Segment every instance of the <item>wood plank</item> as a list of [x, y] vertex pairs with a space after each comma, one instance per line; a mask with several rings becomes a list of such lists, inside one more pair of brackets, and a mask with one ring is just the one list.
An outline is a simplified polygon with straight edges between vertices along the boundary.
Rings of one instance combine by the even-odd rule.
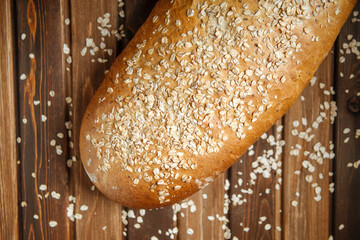
[[174, 205], [176, 212], [179, 211], [177, 215], [179, 232], [179, 239], [224, 239], [226, 234], [230, 234], [230, 230], [226, 222], [228, 218], [227, 211], [224, 212], [226, 199], [225, 194], [226, 194], [224, 182], [227, 177], [227, 171], [219, 176], [211, 183], [203, 189], [183, 201], [182, 203]]
[[143, 239], [150, 240], [154, 236], [160, 239], [174, 239], [177, 234], [176, 221], [173, 217], [174, 217], [174, 212], [171, 205], [166, 207], [157, 209], [144, 210], [128, 209], [127, 214], [128, 219], [127, 232], [127, 239]]
[[[74, 146], [70, 154], [80, 160], [78, 145], [79, 133], [81, 121], [87, 105], [95, 91], [103, 80], [105, 75], [105, 71], [109, 68], [117, 55], [117, 41], [115, 35], [111, 33], [111, 30], [116, 30], [119, 26], [119, 10], [117, 1], [90, 1], [71, 1], [71, 50], [73, 54], [73, 63], [71, 67], [72, 74], [71, 87], [72, 85], [73, 114], [71, 119], [72, 123], [72, 139]], [[97, 190], [92, 188], [92, 184], [84, 170], [80, 161], [74, 162], [71, 170], [72, 190], [76, 199], [74, 214], [79, 213], [83, 215], [83, 219], [76, 221], [76, 239], [123, 239], [122, 210], [122, 206], [108, 199]], [[81, 52], [86, 45], [86, 38], [91, 38], [98, 49], [92, 56], [90, 50], [94, 50], [94, 46], [88, 41], [89, 47], [83, 57]], [[109, 35], [103, 30], [104, 37], [98, 27], [102, 25], [102, 29], [109, 29]], [[88, 211], [81, 211], [80, 208], [84, 205], [88, 207]], [[107, 59], [107, 62], [99, 63], [98, 58]], [[100, 47], [102, 41], [106, 45], [104, 49]], [[105, 49], [112, 49], [113, 53], [110, 57], [109, 50]], [[107, 23], [104, 19], [110, 19]], [[100, 16], [103, 20], [98, 20]]]
[[[67, 147], [65, 123], [66, 119], [65, 86], [64, 82], [65, 57], [62, 52], [63, 46], [62, 38], [64, 34], [63, 23], [61, 19], [61, 13], [62, 5], [60, 1], [31, 1], [16, 1], [15, 6], [16, 17], [17, 57], [18, 61], [17, 70], [19, 93], [19, 133], [22, 140], [20, 147], [21, 177], [21, 200], [27, 202], [27, 207], [22, 208], [22, 224], [23, 238], [32, 239], [36, 238], [55, 239], [61, 235], [63, 239], [70, 239], [70, 223], [66, 215], [66, 208], [68, 204], [68, 188], [67, 183], [68, 179], [66, 163], [67, 155]], [[53, 198], [51, 192], [60, 193], [60, 199]], [[56, 147], [50, 145], [52, 140], [56, 141]]]
[[[263, 135], [240, 159], [240, 160], [231, 167], [230, 172], [231, 186], [229, 195], [232, 200], [229, 217], [232, 236], [241, 239], [280, 239], [280, 231], [275, 227], [281, 227], [281, 217], [280, 213], [281, 199], [281, 175], [282, 135], [282, 130], [281, 119], [276, 124]], [[270, 174], [263, 174], [263, 169]], [[268, 229], [269, 225], [272, 228]], [[270, 167], [274, 164], [273, 168]]]
[[[336, 120], [335, 134], [336, 154], [334, 164], [334, 172], [335, 184], [333, 216], [333, 233], [334, 239], [355, 239], [359, 238], [360, 232], [360, 213], [359, 209], [360, 203], [360, 193], [359, 189], [360, 183], [360, 169], [355, 167], [360, 165], [360, 139], [355, 137], [356, 129], [360, 130], [360, 62], [358, 57], [353, 53], [347, 54], [343, 44], [355, 41], [360, 42], [360, 24], [359, 20], [355, 21], [359, 16], [355, 17], [352, 14], [340, 33], [337, 43], [336, 56], [336, 70], [335, 74], [336, 78], [336, 99], [338, 110], [338, 116]], [[358, 1], [354, 11], [360, 11], [360, 2]], [[341, 56], [345, 57], [345, 62], [340, 64], [339, 60]], [[339, 53], [340, 50], [344, 50], [344, 54]], [[347, 127], [351, 132], [346, 133]], [[351, 39], [349, 35], [354, 35]], [[359, 51], [360, 47], [356, 46]], [[340, 229], [343, 224], [344, 228]]]
[[[331, 98], [330, 89], [333, 79], [333, 54], [330, 53], [321, 65], [315, 75], [317, 80], [314, 86], [309, 85], [302, 94], [304, 101], [300, 99], [294, 104], [284, 117], [285, 121], [284, 127], [285, 131], [284, 139], [286, 143], [284, 151], [283, 174], [283, 239], [328, 239], [329, 235], [330, 198], [329, 192], [330, 144], [332, 137], [332, 129], [330, 117], [330, 104]], [[301, 137], [307, 133], [309, 137]], [[298, 135], [293, 132], [298, 130]]]
[[0, 158], [0, 218], [0, 239], [19, 239], [19, 226], [18, 207], [19, 205], [17, 192], [18, 186], [17, 156], [16, 129], [16, 112], [14, 64], [14, 54], [13, 50], [14, 45], [13, 32], [13, 8], [11, 0], [7, 0], [2, 2], [0, 10], [0, 15], [4, 18], [0, 23], [0, 54], [0, 85]]

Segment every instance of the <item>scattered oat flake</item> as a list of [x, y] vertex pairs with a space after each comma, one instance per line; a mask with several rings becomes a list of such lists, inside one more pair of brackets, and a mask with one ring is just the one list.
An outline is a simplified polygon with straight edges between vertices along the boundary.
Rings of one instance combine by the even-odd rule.
[[42, 191], [46, 191], [47, 190], [47, 186], [45, 184], [41, 184], [43, 185], [40, 185], [39, 189]]
[[136, 217], [133, 210], [129, 210], [128, 213], [128, 217], [131, 218], [135, 218]]
[[21, 74], [20, 79], [21, 80], [26, 80], [26, 78], [27, 78], [25, 74]]
[[53, 138], [50, 142], [51, 147], [52, 146], [55, 146], [56, 144], [56, 140], [54, 139]]
[[266, 229], [264, 230], [270, 230], [271, 229], [271, 225], [270, 224], [266, 224], [264, 228]]
[[61, 194], [54, 191], [53, 192], [52, 190], [51, 195], [54, 199], [60, 199]]
[[80, 211], [87, 211], [88, 210], [88, 206], [87, 205], [83, 205], [80, 207]]
[[344, 229], [345, 225], [344, 227], [344, 224], [340, 224], [338, 228], [340, 230]]
[[194, 234], [194, 230], [192, 228], [188, 228], [187, 231], [188, 236], [189, 235], [193, 235]]
[[48, 119], [47, 118], [46, 116], [42, 114], [41, 117], [42, 122], [44, 122]]
[[85, 56], [87, 51], [87, 47], [84, 47], [81, 51], [80, 55], [81, 53], [81, 56]]
[[57, 133], [57, 137], [61, 139], [65, 136], [64, 135], [63, 133]]
[[35, 55], [32, 53], [30, 53], [29, 56], [30, 59], [34, 59]]
[[35, 214], [33, 216], [34, 219], [39, 219], [39, 215]]
[[27, 202], [26, 201], [22, 201], [20, 205], [22, 206], [20, 207], [27, 207]]
[[310, 82], [312, 87], [313, 86], [314, 86], [317, 80], [317, 77], [313, 76]]
[[344, 134], [346, 134], [350, 133], [350, 128], [345, 128], [343, 131]]
[[72, 58], [73, 57], [69, 56], [66, 58], [66, 62], [69, 64], [73, 63], [72, 62]]
[[293, 127], [298, 127], [299, 125], [299, 121], [295, 120], [294, 122], [293, 120]]
[[69, 53], [70, 55], [70, 49], [68, 45], [69, 44], [64, 43], [63, 46], [63, 50], [64, 54], [68, 55]]
[[59, 145], [57, 145], [56, 148], [56, 153], [57, 155], [61, 155], [63, 152], [62, 147]]
[[57, 222], [55, 221], [49, 221], [49, 226], [52, 227], [56, 227], [57, 226]]
[[144, 216], [146, 212], [146, 210], [144, 209], [140, 209], [139, 214], [141, 215], [139, 216]]
[[27, 34], [23, 33], [21, 35], [21, 40], [25, 40], [26, 39], [26, 35]]
[[66, 18], [64, 22], [66, 24], [64, 25], [69, 25], [70, 23], [70, 19], [68, 18]]

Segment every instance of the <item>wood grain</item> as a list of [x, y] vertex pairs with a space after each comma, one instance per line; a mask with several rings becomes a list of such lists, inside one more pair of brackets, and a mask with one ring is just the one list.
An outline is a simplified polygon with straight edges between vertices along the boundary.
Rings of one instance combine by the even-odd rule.
[[[325, 90], [329, 91], [333, 80], [333, 54], [329, 54], [315, 74], [317, 81], [314, 86], [309, 85], [302, 94], [304, 101], [300, 99], [296, 102], [286, 114], [284, 118], [285, 125], [284, 139], [286, 143], [284, 150], [283, 175], [283, 239], [327, 239], [329, 236], [329, 223], [330, 210], [329, 205], [330, 201], [329, 192], [329, 172], [330, 162], [329, 157], [325, 156], [324, 152], [330, 153], [329, 144], [332, 138], [332, 128], [330, 122], [330, 109], [322, 109], [327, 101], [329, 105], [332, 96], [324, 94]], [[305, 139], [293, 134], [294, 128], [299, 132], [306, 132], [309, 136], [313, 134], [312, 140], [307, 141], [305, 136]], [[313, 198], [317, 196], [315, 193], [316, 187], [320, 187], [321, 193], [321, 200], [317, 201]], [[318, 127], [314, 127], [313, 123], [321, 116], [322, 112], [327, 116], [322, 116]], [[320, 144], [324, 151], [320, 150], [316, 150], [315, 144]], [[302, 124], [302, 117], [306, 118], [307, 124]], [[299, 121], [299, 127], [296, 126], [295, 121]], [[310, 181], [306, 181], [306, 177], [313, 179]], [[297, 175], [295, 171], [299, 171]]]
[[[177, 234], [176, 225], [176, 219], [173, 219], [174, 213], [171, 205], [170, 206], [158, 209], [145, 210], [128, 209], [128, 213], [133, 212], [135, 217], [132, 215], [128, 215], [127, 235], [127, 239], [139, 239], [150, 240], [154, 236], [160, 239], [169, 238], [171, 234], [174, 239]], [[142, 210], [145, 213], [141, 214]]]
[[226, 220], [229, 214], [224, 213], [225, 201], [225, 194], [227, 194], [224, 185], [227, 174], [226, 172], [219, 176], [211, 183], [203, 189], [179, 204], [183, 207], [177, 215], [179, 232], [179, 239], [224, 239], [225, 233], [228, 228]]
[[[21, 200], [27, 202], [27, 207], [22, 208], [22, 221], [21, 225], [23, 238], [32, 239], [55, 239], [61, 235], [63, 239], [70, 239], [70, 222], [65, 214], [68, 203], [68, 177], [66, 164], [67, 154], [67, 147], [65, 123], [66, 119], [65, 86], [64, 76], [65, 60], [62, 52], [63, 46], [62, 37], [64, 33], [62, 28], [61, 13], [62, 5], [60, 1], [17, 1], [15, 5], [17, 27], [16, 32], [18, 46], [17, 57], [19, 63], [17, 67], [17, 75], [26, 74], [26, 79], [18, 80], [19, 90], [19, 113], [18, 120], [20, 124], [19, 131], [22, 141], [20, 145], [21, 179]], [[53, 198], [51, 194], [53, 191], [60, 194], [60, 199]], [[57, 148], [50, 145], [51, 140], [55, 140]], [[57, 227], [50, 227], [50, 222], [56, 223]], [[21, 35], [26, 33], [26, 38], [21, 41]], [[64, 133], [64, 137], [57, 137]]]
[[[360, 129], [360, 113], [355, 111], [354, 108], [360, 109], [360, 62], [353, 53], [347, 54], [343, 47], [343, 43], [349, 43], [355, 38], [358, 42], [360, 38], [360, 22], [352, 23], [352, 15], [343, 28], [339, 36], [337, 43], [336, 56], [336, 70], [335, 74], [336, 80], [336, 98], [338, 110], [338, 116], [336, 122], [334, 139], [336, 146], [336, 155], [334, 163], [334, 172], [335, 184], [332, 233], [335, 239], [358, 239], [360, 234], [360, 213], [359, 209], [360, 203], [360, 169], [350, 165], [348, 165], [360, 160], [360, 139], [355, 137], [355, 133], [356, 129]], [[358, 1], [354, 10], [360, 11], [360, 2]], [[340, 64], [339, 60], [341, 56], [345, 56], [345, 62]], [[345, 128], [350, 128], [350, 133], [343, 132]], [[347, 35], [353, 35], [353, 39], [349, 40]], [[345, 55], [340, 53], [341, 49], [345, 51]], [[341, 224], [345, 225], [343, 229], [339, 229]], [[354, 101], [351, 107], [349, 101]], [[346, 143], [347, 137], [350, 140]]]
[[[249, 152], [249, 150], [241, 157], [239, 161], [232, 166], [230, 170], [230, 176], [231, 184], [229, 197], [234, 200], [230, 206], [230, 212], [229, 217], [232, 236], [236, 236], [240, 239], [280, 239], [280, 231], [276, 230], [276, 226], [280, 226], [281, 217], [280, 213], [281, 199], [281, 186], [279, 180], [281, 176], [282, 147], [279, 146], [282, 139], [282, 129], [280, 120], [270, 129], [269, 129], [263, 139], [259, 139], [253, 146]], [[255, 174], [256, 178], [252, 180], [249, 174], [259, 167], [263, 170], [266, 163], [273, 163], [278, 166], [278, 170], [271, 170], [269, 178], [264, 178], [261, 173]], [[264, 229], [268, 223], [272, 227], [268, 230]], [[272, 150], [273, 154], [269, 154]], [[266, 162], [262, 161], [266, 158]]]
[[[71, 80], [73, 105], [73, 115], [71, 119], [73, 124], [73, 136], [74, 148], [72, 151], [72, 155], [79, 159], [78, 139], [81, 121], [82, 117], [87, 105], [93, 94], [104, 78], [105, 72], [111, 65], [118, 53], [116, 52], [117, 44], [117, 39], [113, 36], [103, 36], [98, 28], [99, 24], [96, 20], [100, 17], [104, 18], [104, 14], [109, 13], [110, 18], [111, 29], [117, 29], [119, 21], [118, 6], [118, 1], [71, 1], [71, 30], [72, 36], [71, 49], [73, 53], [72, 76]], [[92, 184], [84, 170], [80, 160], [74, 163], [71, 170], [71, 188], [76, 198], [75, 212], [83, 214], [83, 219], [76, 221], [76, 239], [123, 239], [122, 210], [122, 206], [108, 199], [95, 189], [91, 190]], [[89, 48], [85, 57], [80, 54], [82, 50], [86, 45], [86, 38], [92, 38], [97, 47], [100, 49], [94, 56], [90, 55]], [[106, 44], [106, 49], [113, 49], [114, 53], [111, 56], [100, 48], [101, 41]], [[84, 212], [79, 211], [82, 205], [88, 206], [88, 210]], [[103, 63], [98, 62], [98, 58], [107, 59], [109, 62]]]
[[0, 13], [3, 19], [0, 23], [0, 54], [0, 126], [0, 199], [0, 239], [19, 239], [19, 226], [18, 207], [19, 205], [17, 192], [18, 186], [17, 156], [16, 129], [16, 106], [14, 62], [13, 13], [11, 0], [2, 1]]

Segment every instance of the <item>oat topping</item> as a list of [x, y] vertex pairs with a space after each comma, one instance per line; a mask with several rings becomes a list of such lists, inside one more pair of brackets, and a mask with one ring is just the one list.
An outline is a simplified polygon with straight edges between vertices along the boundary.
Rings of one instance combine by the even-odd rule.
[[[113, 99], [116, 104], [110, 111], [98, 116], [94, 123], [99, 134], [85, 137], [96, 149], [98, 158], [102, 161], [97, 170], [106, 172], [114, 165], [118, 165], [131, 176], [134, 186], [141, 181], [151, 183], [150, 191], [157, 191], [160, 203], [167, 202], [170, 190], [175, 191], [181, 188], [179, 180], [186, 184], [192, 181], [192, 176], [187, 171], [198, 167], [191, 157], [218, 153], [230, 136], [235, 136], [240, 140], [246, 138], [246, 133], [262, 115], [270, 108], [277, 97], [273, 85], [286, 84], [290, 80], [285, 77], [284, 65], [291, 62], [302, 49], [299, 39], [306, 37], [310, 41], [318, 41], [318, 37], [313, 35], [310, 29], [304, 27], [304, 22], [311, 17], [320, 15], [323, 10], [333, 5], [333, 1], [272, 1], [259, 1], [258, 9], [252, 9], [246, 4], [239, 3], [234, 6], [214, 0], [197, 4], [195, 8], [188, 8], [184, 13], [189, 21], [197, 22], [198, 27], [190, 28], [182, 25], [180, 20], [171, 20], [170, 10], [163, 16], [152, 16], [154, 38], [145, 40], [137, 44], [137, 50], [131, 59], [123, 59], [126, 63], [125, 76], [118, 73], [113, 81], [115, 85], [107, 89], [108, 96], [99, 99], [98, 103]], [[114, 96], [115, 89], [121, 81], [131, 90], [131, 94]], [[166, 27], [171, 24], [181, 30], [181, 40], [174, 41], [172, 37], [173, 32]], [[86, 54], [86, 47], [81, 54]], [[149, 171], [152, 164], [154, 171]], [[86, 45], [92, 46], [89, 40]], [[269, 177], [268, 172], [263, 175]]]

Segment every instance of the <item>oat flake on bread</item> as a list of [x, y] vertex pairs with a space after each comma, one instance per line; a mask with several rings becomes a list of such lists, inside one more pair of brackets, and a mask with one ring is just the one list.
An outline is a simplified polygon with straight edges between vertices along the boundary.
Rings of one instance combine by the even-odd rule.
[[160, 0], [145, 23], [118, 57], [88, 106], [82, 122], [80, 134], [80, 153], [85, 169], [93, 183], [103, 194], [127, 207], [144, 208], [160, 207], [180, 201], [202, 188], [230, 166], [269, 128], [287, 111], [310, 81], [317, 68], [330, 50], [340, 30], [355, 4], [356, 0], [270, 0], [266, 1], [210, 0]]

